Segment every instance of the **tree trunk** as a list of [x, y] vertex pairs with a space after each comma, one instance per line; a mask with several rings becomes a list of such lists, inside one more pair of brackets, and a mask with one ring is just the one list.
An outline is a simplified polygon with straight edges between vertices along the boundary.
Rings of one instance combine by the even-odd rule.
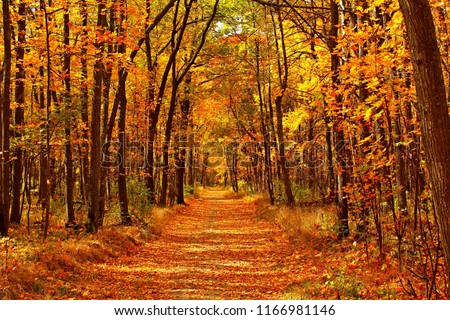
[[185, 83], [185, 96], [181, 104], [181, 113], [180, 134], [179, 149], [177, 157], [176, 170], [176, 192], [177, 204], [185, 204], [184, 197], [184, 179], [186, 168], [186, 149], [187, 137], [186, 132], [188, 125], [189, 121], [189, 117], [191, 105], [190, 99], [191, 81], [191, 75], [190, 71], [187, 75]]
[[75, 222], [73, 191], [74, 182], [73, 171], [72, 145], [71, 142], [71, 120], [73, 120], [72, 114], [71, 85], [71, 64], [70, 41], [70, 23], [69, 8], [67, 4], [64, 10], [64, 44], [65, 48], [63, 65], [64, 75], [64, 101], [66, 116], [65, 126], [64, 130], [65, 134], [64, 152], [65, 156], [64, 162], [65, 166], [66, 180], [65, 190], [66, 212], [69, 225]]
[[[344, 117], [343, 116], [343, 111], [342, 98], [341, 94], [336, 94], [335, 101], [335, 106], [338, 115], [335, 126], [336, 130], [336, 149], [337, 163], [339, 167], [338, 179], [338, 191], [337, 196], [339, 225], [338, 227], [339, 237], [344, 237], [349, 235], [348, 216], [348, 201], [346, 188], [349, 181], [349, 176], [348, 174], [345, 136], [343, 126]], [[331, 54], [332, 87], [334, 91], [338, 90], [339, 81], [339, 65], [340, 63], [338, 54], [336, 50], [338, 34], [339, 12], [338, 6], [336, 2], [330, 0], [331, 24], [329, 38], [329, 47]]]
[[188, 144], [189, 151], [188, 154], [188, 163], [187, 170], [188, 168], [187, 177], [187, 185], [194, 187], [195, 183], [195, 169], [197, 168], [197, 164], [195, 159], [194, 150], [195, 146], [194, 135], [192, 128], [192, 120], [190, 120], [189, 123]]
[[264, 101], [263, 97], [261, 81], [260, 52], [260, 45], [259, 41], [255, 41], [256, 53], [256, 75], [259, 104], [261, 131], [263, 136], [264, 154], [264, 163], [263, 165], [265, 173], [265, 179], [267, 183], [267, 189], [269, 194], [270, 204], [273, 205], [275, 204], [271, 166], [272, 166], [271, 160], [270, 143], [269, 139], [270, 137], [267, 132], [266, 121], [265, 122], [266, 115], [264, 111]]
[[[101, 116], [102, 91], [103, 81], [103, 68], [102, 55], [104, 48], [104, 41], [102, 35], [99, 34], [95, 44], [97, 50], [94, 66], [94, 85], [91, 116], [91, 145], [90, 174], [89, 185], [87, 186], [88, 194], [88, 205], [87, 232], [92, 233], [96, 233], [98, 228], [99, 206], [100, 172], [101, 164], [101, 143], [100, 138]], [[105, 31], [106, 21], [105, 4], [101, 2], [98, 5], [97, 27], [100, 30], [97, 32], [102, 33]]]
[[[446, 89], [442, 71], [441, 60], [432, 13], [428, 0], [400, 0], [400, 7], [404, 17], [412, 58], [418, 103], [417, 107], [419, 115], [422, 136], [424, 143], [426, 160], [430, 176], [434, 204], [441, 234], [448, 279], [450, 278], [450, 156], [450, 122], [446, 94]], [[447, 291], [450, 299], [450, 290]]]
[[50, 23], [50, 17], [45, 0], [41, 0], [41, 7], [44, 12], [45, 31], [46, 55], [46, 68], [47, 72], [46, 83], [46, 92], [45, 113], [46, 117], [45, 126], [45, 149], [42, 173], [44, 178], [40, 183], [42, 183], [44, 187], [44, 192], [43, 196], [44, 202], [43, 209], [44, 207], [44, 224], [43, 241], [45, 241], [47, 236], [50, 220], [50, 173], [49, 175], [51, 153], [50, 144], [50, 111], [52, 100], [52, 91], [51, 87], [52, 83], [51, 78], [51, 58], [50, 35], [49, 25]]
[[10, 197], [9, 193], [10, 185], [10, 164], [9, 160], [10, 144], [10, 122], [11, 104], [10, 95], [11, 73], [12, 56], [11, 41], [11, 36], [12, 32], [11, 27], [11, 19], [8, 0], [2, 0], [3, 20], [3, 35], [4, 57], [3, 62], [2, 101], [1, 117], [0, 119], [1, 131], [0, 136], [1, 150], [0, 161], [1, 159], [0, 168], [0, 236], [7, 236], [9, 227], [9, 207]]
[[[155, 204], [156, 200], [156, 194], [154, 178], [154, 142], [156, 127], [152, 128], [152, 123], [155, 116], [156, 100], [155, 102], [156, 90], [156, 67], [153, 62], [151, 45], [150, 34], [146, 34], [145, 39], [145, 50], [147, 62], [147, 69], [149, 80], [148, 79], [146, 101], [148, 109], [148, 140], [147, 145], [146, 174], [146, 185], [149, 195], [148, 199], [151, 204]], [[150, 0], [146, 0], [146, 5], [147, 17], [146, 28], [148, 27], [151, 11], [151, 4]]]
[[[126, 113], [127, 108], [126, 85], [126, 77], [120, 75], [127, 73], [126, 66], [120, 61], [119, 74], [119, 82], [117, 94], [119, 98], [118, 121], [118, 127], [119, 149], [120, 160], [118, 164], [118, 189], [120, 209], [120, 221], [121, 225], [131, 225], [132, 221], [128, 208], [128, 202], [126, 172], [127, 161], [126, 158]], [[123, 0], [119, 1], [120, 22], [117, 34], [119, 38], [125, 36], [124, 24], [126, 19], [125, 10], [125, 4]], [[126, 52], [126, 45], [124, 41], [118, 45], [118, 53], [124, 55]]]
[[167, 206], [167, 194], [169, 182], [168, 180], [169, 172], [169, 150], [172, 130], [173, 118], [176, 106], [178, 85], [176, 77], [176, 66], [175, 61], [172, 66], [172, 74], [173, 80], [171, 97], [165, 129], [165, 133], [163, 145], [163, 162], [161, 186], [161, 193], [159, 201], [159, 206]]
[[[116, 113], [115, 108], [111, 111], [112, 119], [109, 119], [109, 109], [112, 72], [113, 66], [109, 64], [104, 67], [103, 82], [103, 105], [102, 116], [101, 133], [102, 153], [102, 161], [100, 178], [99, 213], [98, 222], [99, 226], [103, 226], [104, 219], [106, 212], [107, 189], [109, 164], [108, 162], [110, 155], [109, 147]], [[115, 5], [112, 5], [109, 11], [109, 30], [112, 34], [115, 30]], [[108, 58], [113, 59], [115, 48], [112, 41], [109, 39], [108, 48]]]
[[278, 57], [277, 59], [278, 67], [278, 72], [281, 92], [275, 97], [275, 109], [277, 121], [276, 122], [276, 129], [278, 140], [279, 160], [279, 164], [286, 197], [287, 204], [291, 206], [295, 205], [295, 199], [292, 190], [292, 186], [289, 174], [289, 170], [287, 166], [287, 162], [285, 148], [283, 126], [283, 97], [288, 85], [288, 65], [283, 26], [280, 15], [280, 11], [277, 6], [278, 23], [278, 27], [280, 30], [280, 35], [281, 49], [280, 51], [276, 29], [276, 23], [272, 12], [272, 16], [274, 35], [276, 39], [276, 49]]
[[[22, 0], [20, 1], [18, 9], [19, 18], [18, 23], [18, 31], [16, 51], [16, 67], [15, 100], [16, 104], [15, 115], [15, 126], [17, 126], [15, 133], [16, 137], [22, 136], [22, 129], [20, 128], [24, 123], [25, 84], [25, 68], [23, 62], [25, 55], [26, 29], [26, 3]], [[23, 152], [22, 147], [17, 146], [14, 151], [14, 159], [12, 164], [13, 180], [11, 206], [11, 223], [20, 224], [22, 212], [21, 207], [22, 175], [23, 173]]]
[[81, 160], [80, 173], [81, 171], [80, 180], [80, 193], [85, 204], [88, 204], [89, 200], [88, 188], [90, 176], [88, 175], [89, 171], [89, 135], [88, 131], [89, 125], [88, 106], [89, 102], [88, 81], [88, 67], [87, 56], [88, 52], [87, 48], [88, 44], [88, 33], [87, 29], [88, 23], [88, 9], [86, 0], [81, 0], [80, 7], [82, 18], [82, 24], [83, 30], [82, 34], [81, 55], [81, 80], [82, 78], [80, 106], [81, 104], [81, 121], [86, 126], [82, 130], [82, 140], [80, 156]]
[[[174, 16], [173, 23], [173, 28], [171, 41], [172, 51], [171, 57], [173, 56], [174, 60], [172, 64], [172, 91], [165, 131], [165, 136], [163, 146], [163, 172], [161, 184], [161, 194], [159, 204], [161, 206], [165, 206], [166, 202], [168, 182], [168, 164], [169, 154], [168, 154], [171, 137], [172, 125], [173, 117], [176, 105], [177, 93], [178, 88], [194, 63], [206, 40], [206, 36], [216, 15], [219, 1], [217, 0], [214, 5], [213, 10], [202, 33], [200, 42], [195, 50], [191, 55], [188, 61], [182, 69], [177, 73], [175, 57], [180, 48], [191, 11], [193, 0], [185, 3], [185, 13], [178, 32], [177, 31], [177, 21], [176, 23], [177, 9]], [[178, 33], [178, 35], [175, 40], [176, 33]]]

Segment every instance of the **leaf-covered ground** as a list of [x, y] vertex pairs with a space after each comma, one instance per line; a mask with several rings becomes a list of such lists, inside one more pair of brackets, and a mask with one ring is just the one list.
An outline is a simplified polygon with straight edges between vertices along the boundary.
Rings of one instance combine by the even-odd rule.
[[142, 246], [133, 254], [121, 257], [103, 264], [97, 264], [91, 272], [95, 274], [91, 281], [85, 283], [82, 291], [90, 298], [125, 299], [266, 299], [281, 298], [281, 293], [291, 282], [288, 270], [284, 268], [282, 259], [291, 253], [290, 245], [283, 233], [277, 227], [263, 219], [258, 219], [254, 205], [242, 200], [222, 199], [220, 191], [210, 191], [201, 199], [190, 201], [190, 205], [174, 216], [158, 239]]
[[411, 298], [405, 292], [397, 266], [388, 256], [382, 262], [368, 257], [367, 251], [376, 249], [350, 239], [338, 241], [327, 235], [312, 233], [294, 239], [288, 238], [287, 233], [264, 216], [255, 202], [242, 199], [227, 199], [225, 191], [209, 190], [203, 193], [200, 199], [189, 199], [189, 206], [173, 211], [159, 237], [150, 237], [149, 241], [139, 243], [129, 234], [133, 230], [118, 232], [115, 228], [102, 230], [100, 234], [83, 240], [75, 239], [73, 235], [62, 241], [56, 241], [20, 255], [20, 244], [10, 249], [17, 257], [9, 260], [5, 275], [0, 282], [0, 296], [7, 299], [338, 299], [386, 299]]

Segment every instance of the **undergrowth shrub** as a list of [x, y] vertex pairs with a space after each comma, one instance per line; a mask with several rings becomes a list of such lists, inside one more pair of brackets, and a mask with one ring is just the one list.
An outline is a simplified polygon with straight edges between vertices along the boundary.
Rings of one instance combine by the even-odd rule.
[[271, 206], [269, 202], [268, 196], [258, 195], [253, 198], [253, 202], [256, 206], [262, 217], [266, 218], [279, 226], [288, 236], [292, 240], [294, 240], [310, 236], [315, 236], [320, 235], [325, 236], [331, 231], [335, 224], [334, 210], [332, 206], [328, 205], [326, 206], [317, 204], [304, 206], [300, 205], [293, 207], [282, 205]]

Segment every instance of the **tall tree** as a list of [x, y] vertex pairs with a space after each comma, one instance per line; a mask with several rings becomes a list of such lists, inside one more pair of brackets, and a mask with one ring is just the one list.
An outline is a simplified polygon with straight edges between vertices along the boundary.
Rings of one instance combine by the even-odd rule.
[[[110, 157], [110, 152], [109, 148], [118, 107], [117, 103], [113, 104], [113, 107], [110, 113], [110, 96], [112, 85], [113, 62], [112, 64], [114, 55], [117, 50], [117, 46], [113, 40], [109, 39], [107, 47], [108, 47], [107, 62], [104, 68], [103, 91], [103, 105], [101, 131], [101, 142], [103, 143], [102, 150], [102, 162], [100, 179], [99, 210], [99, 215], [98, 220], [99, 226], [103, 226], [104, 219], [106, 212], [107, 188], [109, 179], [108, 174], [109, 167], [107, 159]], [[111, 5], [109, 9], [109, 18], [108, 25], [110, 34], [114, 34], [116, 27], [116, 20], [115, 16], [116, 12], [116, 5]]]
[[[198, 45], [192, 52], [188, 60], [181, 69], [181, 70], [177, 72], [175, 60], [172, 66], [172, 91], [165, 131], [165, 139], [163, 147], [163, 171], [161, 187], [161, 196], [159, 205], [164, 206], [166, 205], [166, 199], [168, 183], [168, 159], [169, 145], [171, 137], [173, 117], [175, 111], [177, 96], [177, 90], [187, 74], [195, 62], [205, 43], [207, 34], [208, 34], [217, 12], [219, 0], [216, 0], [214, 4], [212, 12], [206, 23], [205, 27], [202, 31]], [[183, 39], [183, 34], [188, 22], [188, 20], [193, 2], [192, 0], [185, 0], [185, 12], [179, 32], [175, 40], [176, 33], [172, 35], [172, 53], [176, 54], [179, 50]], [[174, 31], [176, 31], [176, 19], [174, 19]]]
[[[152, 136], [154, 137], [154, 131], [152, 127], [152, 124], [155, 113], [155, 109], [156, 103], [155, 99], [156, 95], [156, 66], [157, 56], [153, 60], [150, 34], [146, 34], [145, 39], [145, 50], [147, 63], [148, 81], [147, 87], [146, 102], [148, 109], [148, 129], [147, 154], [147, 158], [145, 170], [146, 174], [146, 185], [148, 192], [148, 198], [151, 204], [155, 204], [156, 198], [156, 193], [154, 179], [154, 170], [153, 166], [154, 162], [154, 140]], [[147, 14], [146, 21], [146, 28], [148, 28], [151, 17], [151, 4], [150, 0], [146, 0], [146, 10]]]
[[[276, 16], [279, 22], [275, 22], [274, 13], [272, 10], [272, 17], [277, 55], [277, 65], [279, 80], [280, 92], [276, 94], [275, 100], [276, 122], [276, 131], [278, 140], [279, 158], [279, 165], [281, 169], [282, 177], [286, 198], [287, 204], [291, 206], [295, 205], [295, 199], [292, 190], [292, 184], [289, 173], [289, 169], [287, 164], [285, 140], [284, 138], [283, 115], [283, 99], [288, 87], [288, 81], [289, 69], [285, 41], [285, 34], [283, 24], [283, 20], [281, 16], [281, 11], [279, 5], [276, 8]], [[278, 28], [279, 34], [278, 36], [277, 28]]]
[[[118, 188], [120, 211], [120, 220], [122, 225], [131, 225], [131, 217], [128, 210], [128, 202], [126, 168], [127, 163], [126, 154], [126, 120], [127, 102], [125, 77], [120, 77], [121, 74], [126, 72], [126, 67], [123, 61], [119, 61], [119, 84], [117, 94], [119, 98], [118, 121], [118, 127], [119, 149], [120, 160], [118, 164]], [[117, 35], [119, 39], [126, 37], [125, 22], [126, 24], [125, 1], [121, 0], [118, 3], [119, 21], [117, 29]], [[122, 55], [126, 55], [126, 45], [125, 41], [119, 41], [118, 48], [118, 53]]]
[[50, 201], [51, 197], [50, 192], [51, 192], [50, 183], [51, 185], [50, 164], [51, 151], [50, 140], [50, 124], [50, 115], [52, 103], [52, 93], [51, 50], [51, 37], [50, 24], [51, 20], [50, 13], [48, 10], [48, 5], [45, 0], [41, 0], [40, 5], [44, 15], [45, 39], [45, 50], [46, 54], [45, 58], [46, 74], [45, 124], [45, 147], [43, 155], [42, 170], [41, 169], [42, 178], [40, 182], [43, 188], [43, 198], [44, 220], [44, 225], [43, 240], [45, 241], [47, 237], [50, 220]]
[[98, 10], [97, 15], [97, 31], [95, 47], [96, 47], [96, 56], [94, 66], [94, 85], [91, 116], [91, 139], [90, 152], [91, 156], [90, 161], [90, 175], [89, 184], [87, 190], [89, 191], [87, 231], [93, 233], [97, 232], [98, 225], [99, 211], [100, 176], [101, 162], [101, 143], [100, 138], [101, 116], [102, 91], [103, 81], [103, 66], [104, 36], [106, 25], [106, 4], [105, 0], [100, 0], [97, 6]]
[[340, 59], [339, 54], [336, 49], [338, 43], [339, 13], [338, 4], [334, 1], [330, 1], [331, 21], [328, 44], [331, 55], [332, 89], [335, 94], [334, 107], [338, 116], [337, 117], [335, 126], [336, 128], [336, 149], [338, 160], [337, 162], [339, 167], [338, 174], [338, 188], [337, 197], [339, 225], [339, 232], [340, 236], [347, 236], [349, 233], [348, 218], [348, 200], [346, 188], [348, 183], [349, 177], [347, 165], [346, 144], [343, 123], [344, 119], [343, 98], [341, 94], [337, 92], [340, 81], [339, 78], [339, 71]]
[[186, 165], [186, 144], [187, 136], [186, 131], [188, 127], [190, 111], [191, 111], [191, 80], [192, 76], [190, 71], [186, 77], [184, 95], [183, 99], [180, 104], [181, 114], [180, 126], [179, 131], [179, 141], [178, 150], [176, 154], [176, 190], [177, 204], [185, 204], [184, 195], [184, 180]]
[[64, 136], [65, 134], [64, 149], [64, 153], [65, 159], [64, 159], [66, 179], [65, 180], [65, 192], [66, 212], [69, 225], [75, 221], [73, 190], [74, 184], [73, 161], [72, 155], [71, 128], [73, 122], [72, 111], [71, 84], [71, 59], [70, 36], [70, 23], [69, 4], [66, 2], [64, 9], [64, 45], [63, 68], [64, 99], [65, 113]]
[[173, 57], [172, 64], [171, 62], [170, 67], [172, 78], [172, 88], [170, 102], [167, 119], [165, 127], [165, 132], [163, 146], [163, 168], [161, 186], [161, 193], [159, 201], [159, 206], [166, 206], [167, 202], [167, 196], [169, 169], [169, 151], [172, 128], [172, 123], [177, 101], [178, 86], [181, 84], [178, 81], [176, 58], [185, 35], [185, 31], [192, 7], [193, 0], [184, 0], [185, 8], [181, 23], [178, 30], [179, 23], [178, 21], [179, 2], [177, 4], [172, 24], [172, 31], [170, 44], [171, 46], [171, 58]]
[[3, 43], [4, 49], [3, 68], [2, 91], [2, 101], [0, 123], [0, 141], [1, 147], [0, 162], [0, 236], [7, 236], [9, 227], [10, 191], [10, 154], [10, 124], [11, 102], [10, 92], [12, 57], [12, 50], [11, 37], [12, 33], [10, 9], [8, 0], [2, 0], [3, 22]]
[[82, 18], [82, 23], [81, 21], [82, 28], [80, 58], [81, 66], [81, 74], [82, 84], [80, 89], [81, 93], [80, 106], [81, 120], [84, 126], [81, 133], [82, 139], [80, 155], [81, 159], [81, 163], [80, 167], [81, 171], [80, 178], [80, 189], [81, 197], [87, 205], [89, 196], [88, 190], [89, 180], [89, 113], [88, 109], [89, 101], [88, 72], [88, 48], [89, 44], [88, 33], [88, 8], [86, 0], [80, 0], [80, 10]]
[[[150, 24], [146, 24], [143, 37], [139, 39], [129, 56], [127, 62], [131, 64], [134, 60], [140, 50], [141, 46], [145, 43], [148, 36], [175, 4], [175, 3], [179, 3], [179, 0], [170, 0], [160, 12], [156, 16]], [[162, 84], [159, 92], [157, 101], [149, 129], [149, 153], [153, 151], [154, 140], [156, 137], [156, 128], [165, 88], [165, 84], [169, 73], [171, 64], [175, 58], [171, 55], [167, 64], [168, 67], [161, 80]], [[112, 135], [113, 125], [116, 111], [121, 99], [121, 91], [117, 90], [115, 95], [113, 108], [107, 130], [106, 137], [108, 141]], [[119, 75], [118, 83], [125, 85], [128, 76], [128, 72], [127, 68], [123, 68]], [[153, 164], [151, 163], [147, 166], [147, 170], [151, 173], [151, 179], [149, 178], [146, 185], [150, 184], [150, 179], [153, 184]]]
[[[424, 142], [427, 165], [429, 170], [434, 204], [442, 238], [442, 242], [447, 270], [447, 280], [450, 276], [450, 151], [450, 119], [448, 113], [446, 90], [441, 63], [441, 58], [436, 35], [436, 31], [430, 6], [428, 0], [400, 0], [400, 7], [404, 17], [413, 64], [418, 103], [417, 107], [419, 113], [421, 130]], [[450, 290], [448, 290], [449, 295], [450, 299]]]
[[[17, 24], [16, 61], [15, 97], [16, 107], [14, 117], [14, 123], [16, 127], [14, 132], [16, 137], [22, 137], [22, 129], [20, 128], [24, 123], [25, 84], [25, 68], [24, 64], [26, 35], [26, 2], [21, 0], [18, 6], [18, 12], [19, 18]], [[23, 163], [23, 150], [21, 146], [16, 146], [14, 151], [13, 170], [13, 180], [11, 206], [11, 222], [13, 223], [20, 224], [21, 218], [21, 207], [20, 202], [22, 187]]]
[[262, 86], [261, 63], [261, 48], [260, 50], [261, 43], [260, 39], [255, 39], [255, 45], [256, 73], [255, 75], [257, 83], [258, 98], [260, 115], [261, 128], [261, 132], [263, 137], [264, 153], [264, 162], [263, 166], [265, 171], [265, 177], [267, 184], [267, 189], [269, 194], [270, 204], [274, 206], [275, 202], [273, 183], [271, 167], [272, 167], [271, 155], [270, 144], [270, 137], [267, 128], [266, 119], [267, 119], [265, 110], [264, 106], [264, 102]]

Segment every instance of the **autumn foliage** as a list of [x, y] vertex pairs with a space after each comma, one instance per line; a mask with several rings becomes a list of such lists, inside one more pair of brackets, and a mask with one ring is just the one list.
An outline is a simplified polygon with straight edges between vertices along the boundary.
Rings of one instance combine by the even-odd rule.
[[[252, 298], [441, 299], [449, 296], [448, 271], [444, 264], [445, 231], [438, 224], [449, 213], [438, 211], [430, 174], [430, 157], [424, 145], [412, 61], [402, 13], [396, 1], [209, 0], [127, 1], [118, 0], [44, 1], [16, 0], [3, 2], [0, 48], [1, 66], [0, 195], [0, 263], [5, 275], [0, 282], [1, 298], [114, 298]], [[431, 1], [431, 5], [446, 88], [450, 77], [449, 1]], [[178, 249], [193, 253], [193, 258], [177, 256]], [[101, 286], [110, 286], [110, 295], [99, 291]], [[263, 282], [251, 286], [263, 274]], [[154, 289], [143, 293], [144, 284]]]

